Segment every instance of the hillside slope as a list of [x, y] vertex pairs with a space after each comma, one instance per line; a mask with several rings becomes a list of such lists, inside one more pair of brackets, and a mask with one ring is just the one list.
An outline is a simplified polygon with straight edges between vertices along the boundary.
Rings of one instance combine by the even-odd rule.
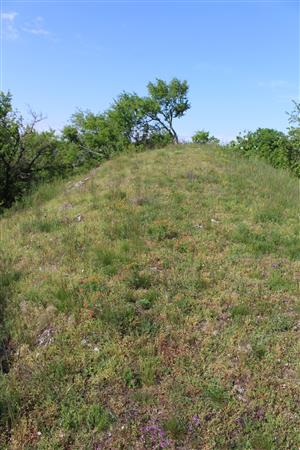
[[297, 181], [284, 172], [275, 170], [260, 162], [249, 162], [219, 149], [195, 146], [181, 146], [133, 155], [122, 155], [79, 179], [42, 187], [23, 210], [8, 213], [0, 220], [1, 238], [0, 318], [2, 322], [2, 361], [3, 373], [0, 377], [0, 449], [161, 449], [296, 449], [300, 448], [299, 425], [299, 357], [300, 307], [298, 302], [296, 272], [299, 267], [298, 205], [299, 195]]

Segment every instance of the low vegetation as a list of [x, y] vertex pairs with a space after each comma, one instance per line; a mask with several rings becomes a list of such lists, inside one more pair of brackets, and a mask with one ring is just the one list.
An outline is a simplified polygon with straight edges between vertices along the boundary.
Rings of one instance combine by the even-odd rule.
[[298, 182], [288, 171], [273, 168], [262, 161], [245, 158], [233, 150], [194, 144], [135, 154], [122, 154], [84, 175], [42, 185], [21, 205], [15, 206], [1, 216], [0, 339], [0, 359], [2, 367], [0, 378], [0, 448], [50, 450], [75, 449], [217, 449], [290, 450], [299, 448], [299, 349], [300, 313], [296, 273], [299, 268]]
[[203, 130], [198, 130], [192, 137], [192, 142], [196, 144], [218, 144], [221, 142], [216, 137], [212, 136], [209, 135], [211, 134], [207, 131]]

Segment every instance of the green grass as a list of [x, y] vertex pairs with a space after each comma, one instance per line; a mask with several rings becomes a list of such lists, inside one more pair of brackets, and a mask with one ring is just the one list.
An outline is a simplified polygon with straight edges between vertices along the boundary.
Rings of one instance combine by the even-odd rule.
[[78, 185], [79, 177], [43, 187], [1, 217], [0, 275], [0, 358], [2, 369], [0, 376], [0, 448], [17, 450], [110, 449], [147, 449], [158, 448], [264, 450], [297, 450], [300, 446], [299, 423], [299, 351], [300, 313], [298, 280], [300, 248], [299, 239], [299, 185], [287, 172], [274, 169], [263, 162], [246, 160], [219, 148], [186, 145], [136, 154], [119, 156], [91, 172], [88, 179]]

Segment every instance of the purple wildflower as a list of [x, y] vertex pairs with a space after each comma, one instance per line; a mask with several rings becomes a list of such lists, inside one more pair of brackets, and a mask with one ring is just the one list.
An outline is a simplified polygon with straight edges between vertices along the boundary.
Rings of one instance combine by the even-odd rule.
[[192, 422], [196, 427], [200, 426], [200, 422], [201, 424], [200, 418], [196, 415], [195, 414], [192, 418]]
[[149, 424], [142, 428], [142, 434], [141, 439], [143, 443], [149, 445], [152, 449], [157, 450], [168, 448], [172, 443], [173, 442], [169, 439], [168, 439], [165, 432], [160, 425], [152, 421]]

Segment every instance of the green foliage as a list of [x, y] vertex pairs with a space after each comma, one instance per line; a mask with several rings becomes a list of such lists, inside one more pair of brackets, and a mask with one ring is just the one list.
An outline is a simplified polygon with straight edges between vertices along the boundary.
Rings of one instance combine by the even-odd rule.
[[300, 141], [300, 137], [299, 128], [292, 127], [287, 135], [274, 129], [264, 128], [259, 128], [253, 132], [238, 135], [235, 141], [231, 142], [230, 147], [248, 157], [252, 156], [264, 159], [276, 168], [290, 169], [296, 176], [300, 176], [300, 149], [299, 145]]
[[239, 319], [244, 317], [250, 314], [250, 309], [248, 305], [241, 303], [243, 304], [234, 305], [231, 309], [231, 316], [236, 319]]
[[[75, 153], [75, 165], [82, 165], [91, 166], [98, 162], [109, 158], [113, 155], [129, 148], [133, 145], [135, 149], [144, 148], [152, 148], [169, 144], [172, 140], [172, 134], [169, 129], [162, 121], [158, 122], [157, 117], [159, 113], [157, 101], [156, 104], [153, 99], [140, 97], [136, 94], [123, 92], [114, 102], [112, 106], [105, 112], [101, 114], [95, 114], [89, 111], [85, 112], [79, 111], [72, 116], [71, 124], [65, 127], [63, 131], [63, 142], [69, 146], [69, 154]], [[172, 112], [179, 117], [179, 113]]]
[[196, 144], [210, 144], [208, 143], [215, 144], [219, 144], [220, 140], [214, 137], [215, 136], [210, 136], [209, 132], [204, 130], [199, 130], [201, 131], [197, 131], [192, 137], [192, 142]]
[[117, 99], [107, 113], [107, 118], [117, 124], [120, 131], [127, 139], [127, 145], [133, 144], [137, 147], [141, 147], [152, 148], [166, 145], [172, 142], [172, 137], [169, 132], [165, 128], [158, 124], [150, 117], [149, 113], [153, 104], [148, 97], [144, 98], [140, 97], [135, 93], [134, 94], [123, 92]]
[[187, 426], [186, 420], [180, 416], [172, 416], [165, 421], [164, 425], [166, 430], [171, 434], [172, 438], [177, 440], [181, 438], [186, 432], [188, 427]]
[[237, 144], [240, 151], [246, 155], [254, 155], [262, 158], [270, 162], [275, 167], [289, 168], [289, 155], [288, 140], [284, 133], [273, 129], [264, 128], [260, 128], [253, 132], [249, 132], [245, 135], [239, 136], [237, 138]]
[[137, 372], [132, 371], [132, 369], [130, 368], [126, 368], [124, 371], [123, 375], [123, 379], [126, 385], [130, 388], [135, 388], [140, 387], [142, 383], [141, 382], [140, 374]]
[[112, 424], [114, 419], [111, 413], [97, 403], [89, 405], [85, 405], [79, 402], [75, 403], [68, 402], [64, 402], [61, 409], [61, 424], [64, 430], [69, 430], [75, 432], [80, 428], [82, 428], [89, 432], [96, 431], [103, 431], [109, 429], [110, 425]]
[[133, 143], [137, 145], [141, 144], [142, 146], [148, 140], [152, 130], [148, 119], [145, 114], [145, 101], [135, 93], [134, 94], [123, 92], [115, 101], [113, 105], [107, 113], [108, 118], [117, 125], [120, 131], [127, 139], [127, 144]]
[[64, 171], [64, 166], [60, 157], [60, 149], [58, 144], [58, 140], [53, 131], [37, 132], [35, 128], [38, 122], [42, 121], [42, 117], [32, 113], [32, 121], [28, 124], [24, 124], [23, 118], [12, 108], [12, 94], [0, 92], [0, 207], [6, 208], [11, 206], [15, 200], [23, 196], [25, 192], [28, 192], [32, 185], [42, 180], [48, 180], [54, 176]]
[[78, 149], [75, 152], [76, 156], [75, 165], [79, 166], [81, 165], [92, 166], [112, 156], [113, 154], [121, 151], [128, 146], [129, 142], [128, 138], [125, 133], [121, 133], [120, 123], [114, 117], [110, 117], [108, 113], [100, 114], [94, 114], [88, 110], [87, 112], [79, 111], [72, 115], [71, 125], [65, 127], [63, 131], [63, 140], [73, 148]]
[[163, 129], [153, 128], [150, 135], [149, 135], [147, 139], [143, 145], [147, 148], [152, 149], [157, 148], [161, 148], [165, 147], [169, 145], [173, 142], [172, 136], [166, 131]]
[[158, 126], [165, 130], [172, 137], [174, 144], [179, 142], [178, 136], [174, 128], [173, 123], [174, 119], [182, 117], [191, 106], [188, 100], [187, 96], [189, 88], [188, 84], [186, 80], [182, 81], [174, 77], [169, 83], [157, 78], [156, 83], [149, 82], [148, 89], [149, 97], [145, 99], [146, 105], [146, 115]]
[[114, 154], [126, 150], [132, 145], [136, 148], [152, 148], [166, 145], [174, 141], [178, 142], [178, 138], [173, 125], [173, 119], [181, 117], [190, 106], [187, 99], [188, 86], [186, 81], [181, 82], [175, 78], [168, 84], [161, 80], [157, 80], [157, 84], [149, 83], [148, 87], [149, 97], [140, 97], [135, 93], [122, 92], [108, 110], [101, 114], [95, 114], [89, 111], [85, 112], [79, 111], [72, 116], [71, 123], [63, 129], [63, 139], [70, 147], [71, 154], [73, 149], [77, 147], [77, 157], [76, 164], [93, 164], [97, 161], [101, 161], [110, 157]]
[[293, 172], [300, 178], [300, 103], [294, 102], [294, 107], [293, 111], [289, 115], [289, 120], [290, 126], [288, 130], [288, 135], [290, 146], [290, 167]]
[[131, 273], [129, 278], [128, 281], [129, 286], [135, 289], [147, 289], [151, 287], [151, 278], [147, 274], [139, 272], [138, 268], [134, 268], [133, 272]]
[[300, 102], [293, 101], [294, 107], [294, 108], [291, 113], [288, 113], [289, 117], [289, 119], [288, 120], [291, 125], [291, 128], [298, 128], [299, 130], [300, 124]]
[[208, 383], [204, 383], [203, 386], [203, 396], [214, 405], [216, 406], [220, 406], [228, 402], [230, 398], [229, 394], [228, 393], [222, 385], [216, 380], [213, 380]]

